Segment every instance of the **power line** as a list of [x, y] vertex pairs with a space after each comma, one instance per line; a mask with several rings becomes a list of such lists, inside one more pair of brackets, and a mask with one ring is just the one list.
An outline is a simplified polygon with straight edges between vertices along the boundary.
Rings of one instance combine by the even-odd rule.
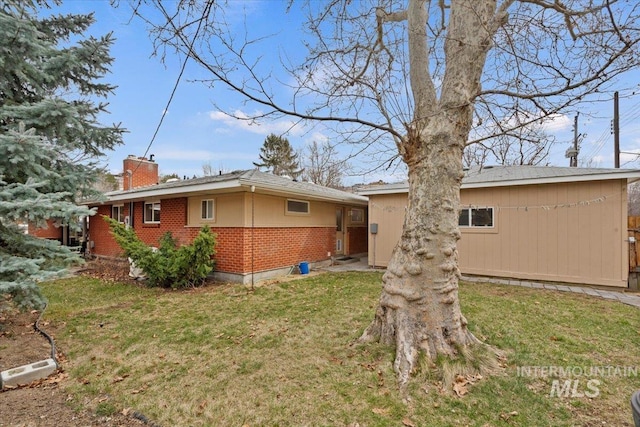
[[[176, 92], [182, 76], [186, 68], [187, 63], [194, 45], [201, 28], [204, 18], [198, 21], [198, 26], [189, 47], [177, 78], [165, 107], [151, 139], [142, 157], [145, 158], [154, 142], [156, 138]], [[132, 173], [132, 175], [135, 173], [142, 163], [140, 161]], [[164, 15], [168, 16], [161, 3], [159, 5], [163, 10]]]
[[[628, 125], [637, 120], [640, 116], [640, 100], [624, 111], [620, 116], [619, 127], [622, 127]], [[605, 130], [594, 143], [594, 147], [586, 158], [588, 159], [587, 162], [592, 161], [609, 140], [608, 134]], [[623, 166], [636, 160], [632, 160], [624, 163]], [[628, 98], [636, 93], [626, 96]], [[613, 131], [613, 121], [612, 124], [612, 129], [611, 134]]]

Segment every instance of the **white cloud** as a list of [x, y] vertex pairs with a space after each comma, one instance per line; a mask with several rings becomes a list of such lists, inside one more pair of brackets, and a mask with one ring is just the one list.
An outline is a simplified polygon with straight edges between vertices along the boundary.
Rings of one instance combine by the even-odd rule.
[[568, 116], [561, 114], [556, 114], [543, 118], [541, 121], [541, 126], [546, 132], [553, 133], [557, 132], [564, 131], [571, 128], [573, 124], [572, 120]]
[[305, 142], [309, 144], [313, 142], [314, 141], [318, 143], [318, 144], [322, 144], [328, 142], [330, 138], [326, 135], [320, 132], [312, 132], [305, 140]]
[[[278, 135], [286, 134], [298, 136], [304, 132], [303, 126], [295, 121], [291, 120], [277, 120], [268, 122], [264, 121], [257, 121], [250, 118], [251, 117], [260, 116], [263, 112], [257, 111], [250, 115], [240, 110], [237, 110], [232, 113], [233, 117], [225, 113], [218, 111], [212, 111], [208, 113], [208, 117], [213, 121], [222, 124], [228, 129], [232, 129], [239, 130], [256, 134], [266, 136], [272, 133]], [[225, 133], [225, 128], [216, 131]]]

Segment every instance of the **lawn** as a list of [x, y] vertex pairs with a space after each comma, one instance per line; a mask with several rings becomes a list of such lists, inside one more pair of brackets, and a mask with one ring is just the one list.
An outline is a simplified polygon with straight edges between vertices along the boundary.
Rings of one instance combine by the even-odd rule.
[[[381, 274], [355, 272], [320, 275], [261, 286], [251, 293], [242, 285], [218, 285], [190, 291], [165, 291], [80, 277], [42, 284], [50, 304], [44, 316], [56, 333], [57, 345], [64, 353], [72, 404], [94, 408], [101, 415], [132, 408], [160, 425], [212, 426], [514, 426], [632, 425], [629, 398], [640, 385], [640, 310], [621, 304], [580, 295], [489, 284], [460, 284], [461, 306], [476, 336], [507, 352], [507, 365], [502, 373], [479, 381], [462, 397], [439, 391], [437, 374], [420, 371], [411, 386], [411, 402], [405, 404], [398, 392], [392, 367], [393, 350], [380, 345], [352, 346], [372, 318], [380, 292]], [[571, 368], [572, 375], [547, 376], [546, 368]], [[588, 376], [595, 368], [611, 366], [630, 369], [601, 371], [595, 376]], [[564, 383], [571, 380], [571, 391]]]

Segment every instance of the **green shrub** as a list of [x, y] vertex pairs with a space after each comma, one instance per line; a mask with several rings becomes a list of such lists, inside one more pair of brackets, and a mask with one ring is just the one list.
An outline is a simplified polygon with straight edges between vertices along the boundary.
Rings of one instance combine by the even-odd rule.
[[215, 263], [212, 257], [215, 253], [216, 236], [207, 225], [202, 227], [192, 244], [178, 247], [176, 241], [168, 231], [160, 238], [158, 250], [154, 250], [139, 239], [134, 230], [108, 217], [103, 217], [109, 224], [112, 233], [117, 243], [124, 250], [124, 255], [132, 259], [136, 266], [142, 269], [147, 277], [149, 285], [174, 289], [201, 285], [209, 273], [213, 270]]

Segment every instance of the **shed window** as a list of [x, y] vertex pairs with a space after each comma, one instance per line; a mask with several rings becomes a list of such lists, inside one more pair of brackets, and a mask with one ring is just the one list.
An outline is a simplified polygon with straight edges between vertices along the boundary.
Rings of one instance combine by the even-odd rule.
[[144, 223], [160, 223], [160, 214], [161, 206], [160, 202], [153, 202], [149, 203], [144, 203]]
[[310, 212], [309, 205], [309, 201], [302, 201], [298, 200], [288, 199], [287, 202], [287, 213], [302, 214], [307, 214]]
[[111, 218], [121, 223], [125, 222], [123, 205], [113, 205], [112, 208], [112, 213]]
[[206, 220], [214, 220], [215, 218], [214, 213], [214, 209], [215, 205], [213, 199], [209, 199], [207, 200], [202, 200], [201, 203], [201, 219]]
[[465, 208], [461, 209], [459, 217], [459, 227], [493, 227], [494, 223], [493, 208], [488, 207], [486, 208]]

